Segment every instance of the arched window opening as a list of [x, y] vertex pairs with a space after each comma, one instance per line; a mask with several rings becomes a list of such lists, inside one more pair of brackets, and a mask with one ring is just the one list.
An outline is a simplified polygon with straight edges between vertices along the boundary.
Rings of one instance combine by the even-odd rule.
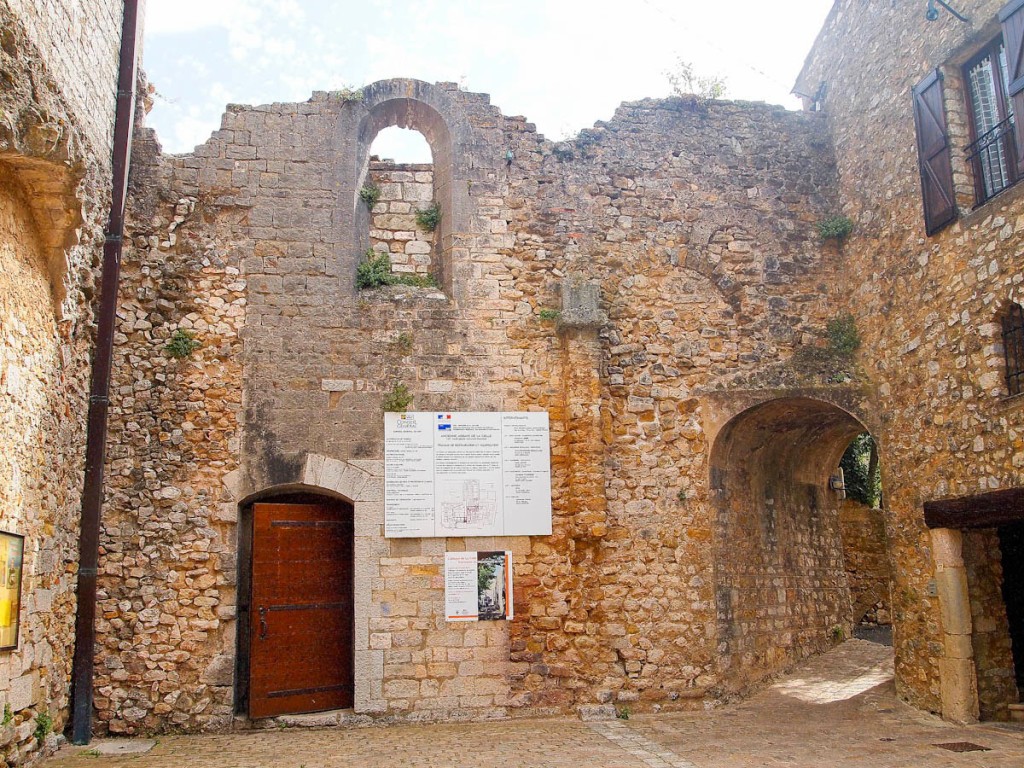
[[1008, 395], [1013, 396], [1024, 393], [1024, 309], [1019, 303], [1011, 303], [1002, 318], [1002, 336], [1005, 359], [1005, 370]]
[[[370, 259], [379, 265], [376, 271], [382, 281], [392, 280], [413, 285], [430, 286], [438, 284], [438, 238], [442, 213], [436, 194], [434, 166], [431, 148], [423, 134], [416, 130], [391, 126], [380, 131], [371, 146], [367, 172], [361, 195], [368, 205], [372, 203], [368, 218]], [[383, 260], [385, 256], [390, 263], [389, 270]]]

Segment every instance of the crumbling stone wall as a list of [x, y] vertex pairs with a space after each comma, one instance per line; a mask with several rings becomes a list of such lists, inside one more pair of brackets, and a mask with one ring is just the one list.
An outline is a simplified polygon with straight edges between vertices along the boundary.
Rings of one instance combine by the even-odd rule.
[[[864, 338], [859, 356], [878, 391], [877, 408], [886, 415], [877, 438], [886, 497], [886, 527], [892, 561], [897, 682], [900, 695], [919, 707], [940, 710], [940, 667], [944, 662], [938, 602], [929, 586], [934, 570], [922, 509], [923, 501], [1018, 486], [1024, 464], [1024, 402], [1006, 397], [997, 315], [1007, 301], [1021, 301], [1020, 239], [1024, 224], [1019, 186], [972, 211], [971, 176], [962, 147], [968, 143], [959, 68], [975, 50], [998, 34], [999, 0], [965, 2], [957, 6], [973, 23], [960, 24], [943, 12], [939, 22], [928, 23], [917, 4], [864, 3], [838, 0], [797, 82], [797, 91], [813, 96], [824, 83], [824, 109], [837, 158], [841, 211], [856, 222], [856, 229], [843, 246], [845, 297]], [[937, 66], [947, 78], [944, 91], [961, 216], [958, 221], [930, 238], [925, 234], [910, 88]], [[978, 670], [980, 680], [1012, 663], [1004, 651], [989, 655]], [[1000, 602], [989, 606], [999, 614]]]
[[429, 164], [396, 164], [384, 161], [371, 161], [368, 179], [381, 190], [381, 198], [370, 214], [370, 243], [373, 250], [389, 254], [393, 272], [428, 275], [433, 273], [434, 233], [417, 224], [416, 213], [430, 207], [433, 202], [433, 166]]
[[[116, 382], [128, 396], [113, 413], [112, 492], [106, 519], [98, 709], [110, 732], [224, 727], [230, 715], [237, 604], [234, 582], [238, 510], [262, 493], [297, 487], [318, 491], [306, 467], [313, 455], [366, 468], [382, 455], [381, 400], [398, 383], [411, 389], [416, 410], [547, 410], [551, 416], [554, 532], [549, 538], [384, 540], [381, 502], [369, 499], [357, 514], [356, 641], [357, 713], [383, 718], [503, 716], [521, 707], [539, 713], [598, 703], [677, 708], [721, 696], [713, 517], [707, 477], [709, 445], [718, 426], [733, 414], [721, 393], [763, 392], [768, 399], [800, 380], [828, 399], [848, 391], [849, 380], [794, 362], [796, 350], [814, 348], [832, 311], [828, 297], [838, 265], [838, 250], [821, 247], [811, 224], [830, 207], [832, 168], [820, 118], [761, 105], [648, 100], [622, 106], [613, 119], [565, 144], [548, 143], [525, 119], [504, 117], [482, 95], [400, 79], [374, 84], [357, 100], [319, 92], [307, 103], [228, 108], [220, 130], [193, 155], [162, 157], [151, 142], [138, 159]], [[357, 193], [374, 133], [391, 123], [416, 128], [431, 142], [442, 221], [433, 255], [442, 288], [354, 289], [355, 266], [377, 228]], [[511, 549], [515, 554], [515, 620], [508, 624], [445, 624], [441, 567], [446, 549]], [[194, 329], [204, 346], [186, 361], [168, 362], [161, 345], [178, 326]], [[827, 643], [833, 618], [803, 623], [808, 652]], [[810, 613], [819, 596], [810, 590], [792, 601], [794, 613]], [[826, 564], [841, 596], [841, 557]], [[833, 439], [822, 452], [834, 466], [843, 450]], [[811, 543], [795, 542], [791, 557], [807, 557]], [[838, 553], [838, 532], [830, 527], [827, 551]], [[769, 660], [775, 670], [796, 656]]]
[[[66, 724], [74, 634], [79, 510], [83, 468], [92, 321], [93, 269], [99, 263], [103, 222], [109, 207], [110, 149], [122, 4], [113, 0], [96, 3], [38, 3], [9, 0], [0, 3], [0, 67], [4, 80], [0, 101], [0, 241], [0, 388], [5, 402], [0, 414], [0, 529], [25, 535], [20, 637], [17, 649], [0, 652], [0, 702], [13, 716], [0, 727], [0, 764], [21, 764], [38, 755], [43, 747], [35, 735], [40, 712], [50, 715], [57, 734]], [[45, 747], [52, 750], [56, 736], [45, 738]]]
[[972, 645], [977, 666], [977, 682], [980, 718], [987, 720], [1007, 719], [1006, 702], [1013, 702], [1018, 693], [1015, 678], [1010, 633], [1002, 591], [1002, 561], [998, 534], [992, 528], [965, 532], [963, 538], [963, 553], [966, 566], [972, 625]]
[[873, 508], [848, 498], [839, 508], [843, 556], [851, 598], [853, 622], [885, 626], [891, 624], [891, 570], [887, 549], [883, 510]]

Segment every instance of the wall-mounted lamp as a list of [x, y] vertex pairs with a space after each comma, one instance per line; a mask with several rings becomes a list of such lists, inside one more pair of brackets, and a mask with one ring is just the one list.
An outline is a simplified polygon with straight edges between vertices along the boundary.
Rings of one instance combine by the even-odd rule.
[[831, 490], [839, 492], [843, 492], [846, 490], [844, 478], [842, 470], [840, 468], [839, 472], [829, 477], [829, 485]]
[[945, 9], [958, 20], [965, 23], [970, 23], [969, 19], [961, 14], [953, 8], [944, 0], [928, 0], [927, 10], [926, 8], [925, 18], [929, 21], [936, 21], [939, 17], [939, 10], [936, 6], [936, 2]]

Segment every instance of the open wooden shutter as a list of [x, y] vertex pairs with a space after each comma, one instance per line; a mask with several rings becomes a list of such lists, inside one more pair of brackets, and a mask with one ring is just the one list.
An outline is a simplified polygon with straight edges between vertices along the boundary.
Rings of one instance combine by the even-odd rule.
[[1004, 45], [1006, 54], [1009, 84], [1009, 95], [1014, 117], [1014, 128], [1017, 163], [1016, 173], [1018, 177], [1024, 177], [1024, 72], [1024, 0], [1011, 0], [999, 13], [999, 18], [1002, 24]]
[[957, 211], [955, 202], [950, 150], [945, 118], [941, 72], [936, 69], [913, 88], [913, 100], [926, 228], [927, 234], [931, 235], [956, 218]]

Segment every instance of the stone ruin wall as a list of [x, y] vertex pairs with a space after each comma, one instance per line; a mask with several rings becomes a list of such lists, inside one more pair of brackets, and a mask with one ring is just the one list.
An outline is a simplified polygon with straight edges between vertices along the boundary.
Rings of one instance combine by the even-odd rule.
[[848, 579], [854, 624], [861, 622], [868, 625], [891, 626], [891, 567], [888, 556], [885, 528], [884, 511], [847, 498], [840, 508], [844, 561]]
[[386, 161], [371, 161], [367, 178], [381, 190], [381, 198], [370, 214], [370, 244], [373, 251], [388, 253], [393, 272], [429, 275], [434, 272], [435, 235], [417, 223], [416, 213], [428, 208], [434, 200], [434, 177], [432, 164], [397, 164]]
[[[997, 0], [966, 2], [958, 6], [974, 23], [960, 24], [943, 12], [941, 21], [928, 24], [918, 4], [871, 4], [839, 0], [823, 29], [796, 89], [809, 95], [826, 83], [824, 107], [838, 164], [840, 209], [857, 224], [843, 248], [842, 295], [856, 318], [864, 341], [859, 356], [878, 389], [877, 410], [885, 415], [878, 438], [886, 501], [886, 528], [894, 570], [893, 603], [898, 690], [912, 704], [938, 712], [940, 705], [939, 663], [943, 656], [940, 614], [930, 583], [935, 570], [922, 512], [923, 501], [1018, 486], [1024, 466], [1024, 400], [1006, 398], [998, 314], [1008, 301], [1023, 301], [1021, 263], [1024, 210], [1020, 185], [974, 210], [970, 171], [961, 148], [969, 142], [959, 67], [975, 49], [999, 33], [996, 13], [1003, 4]], [[935, 67], [941, 65], [961, 219], [932, 237], [925, 235], [910, 89]], [[989, 578], [971, 580], [971, 603], [986, 616], [973, 629], [988, 637], [978, 671], [983, 716], [991, 701], [1015, 701], [1006, 615], [999, 594], [998, 563], [968, 564], [968, 572], [989, 571]], [[965, 555], [998, 552], [998, 548], [969, 546], [965, 539]]]
[[[307, 103], [228, 108], [221, 129], [191, 155], [161, 157], [152, 135], [138, 143], [115, 382], [121, 399], [112, 410], [109, 496], [105, 516], [97, 706], [101, 727], [116, 733], [225, 728], [231, 722], [237, 609], [237, 549], [240, 503], [265, 489], [302, 482], [315, 455], [380, 474], [382, 397], [398, 382], [410, 387], [414, 410], [549, 410], [552, 430], [553, 536], [504, 539], [384, 540], [381, 500], [366, 501], [356, 529], [357, 583], [356, 662], [371, 684], [357, 693], [356, 718], [482, 717], [560, 711], [585, 704], [675, 709], [718, 698], [725, 688], [716, 652], [715, 563], [709, 543], [716, 534], [707, 491], [709, 425], [724, 414], [710, 393], [789, 386], [795, 374], [788, 360], [797, 347], [814, 347], [829, 316], [838, 252], [819, 245], [812, 224], [831, 207], [831, 167], [821, 119], [761, 105], [650, 100], [623, 105], [612, 120], [559, 145], [544, 140], [525, 119], [503, 116], [481, 95], [410, 81], [389, 81], [365, 88], [363, 102], [320, 93]], [[357, 127], [399, 100], [403, 116], [433, 142], [435, 163], [452, 162], [450, 187], [436, 192], [451, 228], [438, 233], [443, 290], [394, 287], [356, 293], [354, 267], [361, 256], [357, 194], [359, 155], [369, 150]], [[444, 624], [442, 567], [445, 549], [512, 549], [516, 558], [516, 620], [475, 625]], [[607, 322], [577, 321], [561, 292], [596, 284]], [[163, 347], [177, 329], [192, 329], [203, 346], [189, 359], [171, 360]], [[813, 647], [827, 646], [829, 626], [806, 625]], [[785, 608], [798, 625], [810, 594]], [[810, 381], [828, 396], [828, 380]]]
[[[0, 3], [0, 69], [5, 77], [0, 109], [7, 118], [0, 125], [0, 387], [5, 403], [0, 420], [0, 529], [26, 536], [18, 649], [0, 652], [0, 706], [9, 711], [0, 728], [0, 764], [22, 764], [40, 755], [38, 714], [50, 715], [54, 732], [61, 733], [67, 718], [76, 606], [75, 597], [91, 335], [94, 269], [100, 261], [103, 223], [109, 211], [110, 153], [121, 20], [121, 2], [38, 3], [9, 0]], [[45, 748], [53, 749], [56, 736], [45, 738]]]

